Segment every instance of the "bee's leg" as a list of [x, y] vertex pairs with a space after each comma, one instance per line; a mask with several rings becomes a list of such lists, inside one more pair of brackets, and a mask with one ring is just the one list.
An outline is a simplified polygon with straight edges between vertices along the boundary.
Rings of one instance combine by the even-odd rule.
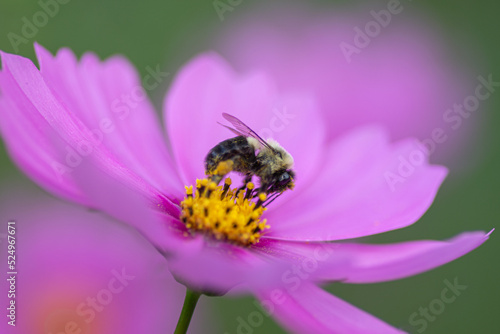
[[247, 184], [252, 181], [252, 174], [246, 174], [246, 175], [243, 181], [243, 185], [239, 188], [237, 189], [236, 196], [238, 196], [239, 192], [242, 191], [243, 191], [247, 188]]
[[266, 207], [270, 204], [280, 196], [284, 193], [282, 192], [273, 192], [266, 200], [262, 205], [264, 206], [262, 207]]
[[265, 193], [267, 196], [266, 200], [263, 202], [262, 206], [265, 207], [271, 203], [284, 192], [277, 192], [277, 191], [273, 189], [273, 183], [265, 183], [261, 178], [261, 185], [257, 190], [257, 194], [261, 193]]
[[259, 193], [264, 193], [268, 195], [269, 195], [270, 185], [261, 180], [261, 185], [258, 189], [257, 195]]
[[223, 177], [223, 175], [211, 175], [210, 180], [218, 185], [222, 179]]
[[252, 178], [252, 174], [246, 174], [245, 179], [244, 177], [243, 185], [237, 190], [238, 192], [242, 190], [246, 189], [247, 184], [250, 182], [251, 182]]

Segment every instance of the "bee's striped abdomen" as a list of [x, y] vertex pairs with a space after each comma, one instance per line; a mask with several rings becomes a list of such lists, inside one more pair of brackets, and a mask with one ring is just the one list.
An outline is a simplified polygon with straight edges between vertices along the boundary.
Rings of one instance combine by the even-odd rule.
[[255, 150], [248, 142], [247, 138], [243, 136], [239, 136], [234, 138], [228, 139], [218, 144], [210, 150], [205, 159], [205, 167], [206, 173], [210, 175], [214, 173], [221, 162], [228, 161], [228, 160], [232, 161], [232, 170], [246, 174], [246, 173], [250, 172], [252, 165], [256, 163]]

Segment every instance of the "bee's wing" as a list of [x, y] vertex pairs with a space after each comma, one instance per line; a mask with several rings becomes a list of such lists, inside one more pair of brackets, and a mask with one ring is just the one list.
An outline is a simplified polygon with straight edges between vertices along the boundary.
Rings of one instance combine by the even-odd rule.
[[226, 113], [222, 113], [223, 117], [231, 123], [235, 128], [235, 129], [231, 128], [227, 126], [223, 125], [224, 126], [232, 131], [237, 134], [240, 135], [247, 137], [252, 137], [258, 140], [261, 145], [266, 147], [270, 149], [271, 151], [275, 152], [275, 150], [263, 139], [254, 131], [241, 121], [237, 118], [231, 115]]
[[234, 133], [235, 134], [239, 136], [246, 136], [246, 135], [240, 132], [235, 129], [223, 124], [219, 122], [216, 122], [220, 125], [228, 129]]

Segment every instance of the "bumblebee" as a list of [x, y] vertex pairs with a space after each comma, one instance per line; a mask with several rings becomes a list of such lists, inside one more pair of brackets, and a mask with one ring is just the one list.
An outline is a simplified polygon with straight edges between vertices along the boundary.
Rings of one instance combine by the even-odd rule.
[[275, 194], [279, 196], [286, 190], [294, 188], [294, 183], [295, 173], [292, 169], [294, 162], [292, 156], [273, 139], [264, 140], [254, 131], [237, 118], [224, 112], [222, 116], [232, 124], [234, 128], [221, 124], [238, 136], [223, 141], [218, 144], [209, 151], [205, 159], [205, 173], [210, 176], [212, 181], [218, 184], [229, 172], [233, 171], [245, 175], [244, 184], [240, 189], [244, 189], [247, 183], [251, 181], [254, 175], [260, 179], [260, 188], [256, 190], [257, 193], [264, 192], [267, 194]]

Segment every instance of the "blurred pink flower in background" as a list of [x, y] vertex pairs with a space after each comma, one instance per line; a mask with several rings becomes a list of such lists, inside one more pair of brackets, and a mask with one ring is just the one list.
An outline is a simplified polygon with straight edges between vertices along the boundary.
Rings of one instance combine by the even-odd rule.
[[[264, 304], [279, 290], [285, 302], [273, 302], [272, 312], [285, 328], [298, 332], [389, 333], [401, 331], [321, 290], [316, 284], [320, 282], [374, 283], [403, 278], [429, 270], [459, 257], [481, 245], [489, 236], [482, 232], [465, 233], [447, 241], [420, 241], [389, 245], [366, 245], [354, 243], [330, 243], [389, 231], [411, 225], [428, 209], [446, 173], [445, 168], [428, 164], [425, 156], [420, 152], [418, 167], [392, 187], [386, 176], [387, 172], [397, 172], [401, 156], [415, 152], [415, 141], [409, 139], [390, 144], [387, 132], [380, 126], [361, 126], [340, 136], [332, 136], [332, 125], [323, 121], [330, 114], [318, 108], [311, 97], [276, 86], [266, 72], [237, 73], [217, 54], [204, 54], [194, 59], [179, 72], [165, 101], [165, 119], [169, 146], [155, 118], [154, 112], [133, 69], [124, 59], [116, 56], [102, 63], [94, 54], [85, 54], [79, 63], [69, 50], [63, 49], [54, 57], [37, 44], [36, 51], [41, 68], [40, 72], [29, 59], [3, 53], [0, 86], [3, 94], [0, 100], [0, 128], [10, 154], [21, 169], [44, 188], [59, 196], [105, 212], [135, 227], [166, 255], [171, 271], [178, 281], [197, 291], [223, 294], [229, 290], [255, 293]], [[297, 185], [295, 191], [286, 193], [264, 213], [271, 228], [261, 234], [259, 242], [243, 246], [191, 230], [180, 220], [183, 187], [204, 176], [204, 157], [212, 146], [229, 137], [227, 130], [215, 124], [222, 112], [228, 112], [242, 119], [257, 130], [275, 138], [294, 156]], [[299, 283], [290, 286], [284, 275], [297, 268], [307, 270], [307, 275], [300, 275]], [[136, 97], [133, 103], [121, 103], [122, 96]]]
[[[165, 259], [133, 229], [129, 229], [99, 214], [40, 195], [24, 192], [10, 191], [9, 195], [4, 192], [0, 206], [0, 216], [2, 223], [0, 246], [3, 254], [7, 254], [7, 221], [15, 221], [15, 268], [17, 272], [15, 286], [16, 327], [9, 325], [4, 314], [1, 326], [3, 333], [33, 334], [37, 333], [52, 334], [66, 333], [101, 334], [173, 333], [183, 300], [184, 288], [174, 280], [166, 268]], [[11, 299], [7, 299], [8, 284], [6, 279], [2, 279], [0, 286], [4, 292], [0, 298], [4, 312]], [[199, 316], [194, 325], [198, 330], [203, 316], [199, 309]]]
[[[379, 2], [355, 10], [341, 9], [334, 11], [328, 7], [327, 13], [305, 7], [308, 5], [279, 7], [267, 6], [236, 17], [230, 25], [216, 40], [222, 55], [239, 70], [263, 70], [272, 76], [281, 90], [288, 91], [311, 92], [317, 99], [319, 107], [324, 113], [328, 128], [327, 136], [330, 140], [359, 125], [377, 123], [387, 128], [392, 138], [401, 139], [410, 136], [426, 141], [434, 159], [438, 155], [440, 162], [459, 152], [465, 156], [464, 152], [471, 140], [469, 130], [476, 121], [476, 115], [460, 124], [460, 130], [451, 128], [457, 120], [443, 120], [445, 112], [474, 91], [466, 77], [469, 73], [454, 63], [456, 56], [447, 50], [435, 27], [431, 30], [429, 22], [403, 18], [411, 4], [401, 4], [399, 13], [387, 17], [388, 7]], [[370, 27], [379, 26], [378, 34], [367, 34], [365, 27], [372, 20], [375, 24]], [[435, 128], [442, 128], [444, 133], [437, 141], [433, 139]], [[378, 15], [385, 22], [383, 26], [374, 18]]]

